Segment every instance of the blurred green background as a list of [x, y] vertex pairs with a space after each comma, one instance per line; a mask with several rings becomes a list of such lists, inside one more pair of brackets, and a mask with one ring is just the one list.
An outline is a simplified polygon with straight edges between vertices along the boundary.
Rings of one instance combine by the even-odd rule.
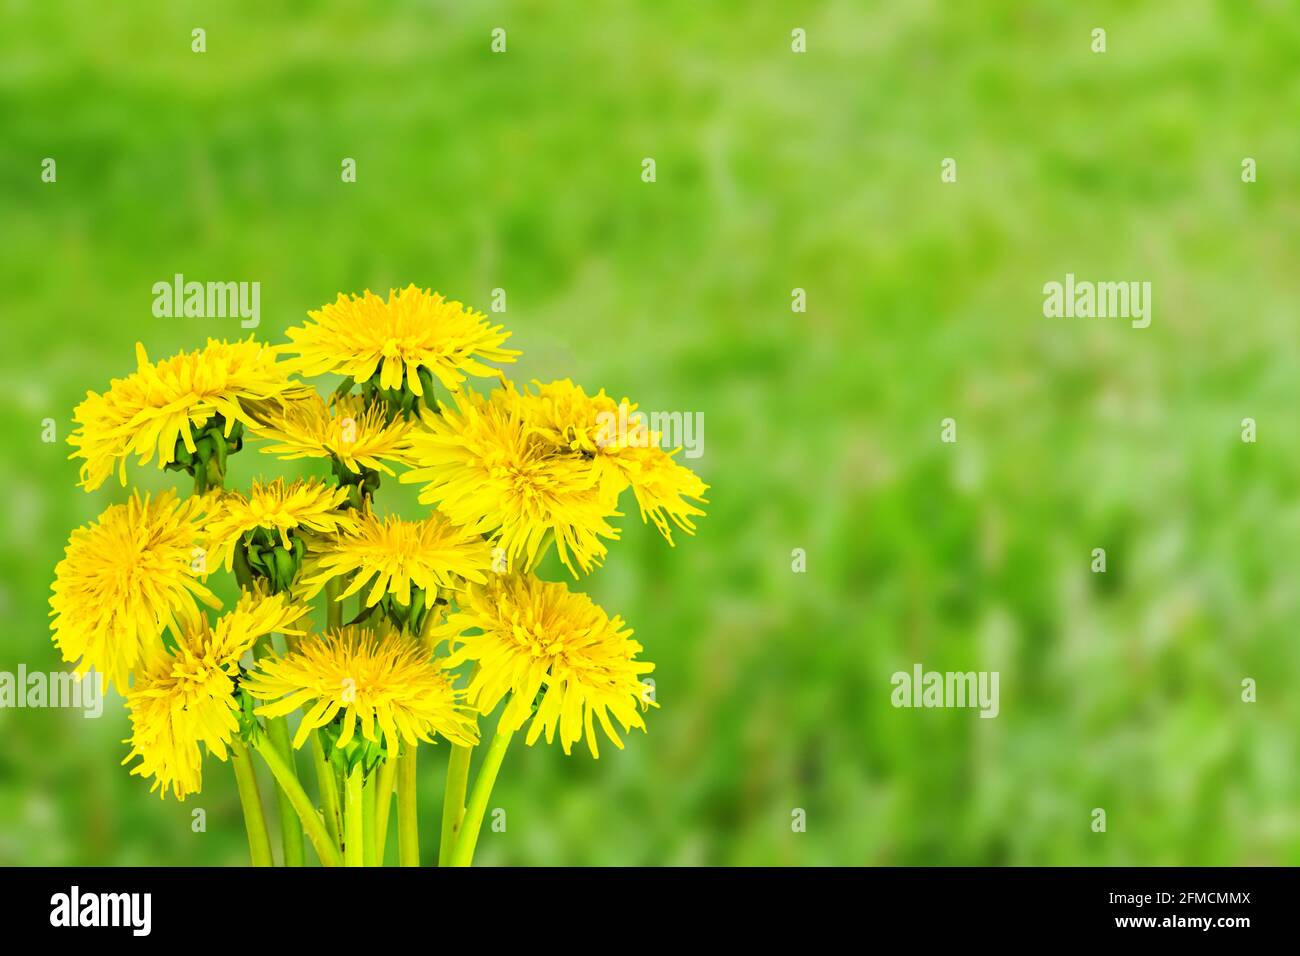
[[[631, 624], [657, 666], [659, 709], [624, 751], [566, 758], [557, 747], [513, 748], [491, 804], [507, 809], [506, 833], [484, 832], [478, 860], [491, 864], [1289, 864], [1300, 862], [1297, 407], [1300, 186], [1300, 16], [1291, 2], [1035, 3], [423, 3], [147, 2], [98, 7], [62, 0], [0, 0], [0, 274], [3, 519], [0, 670], [59, 668], [46, 621], [49, 582], [69, 531], [125, 495], [114, 482], [85, 495], [64, 445], [76, 402], [132, 369], [137, 339], [156, 357], [242, 333], [234, 319], [154, 319], [151, 284], [171, 277], [262, 282], [262, 338], [272, 341], [338, 292], [420, 283], [487, 309], [492, 288], [506, 289], [518, 380], [567, 376], [658, 409], [703, 412], [706, 454], [692, 464], [713, 487], [699, 534], [670, 549], [631, 512], [605, 566], [582, 585]], [[129, 723], [116, 697], [99, 721], [61, 710], [0, 710], [0, 864], [242, 864], [247, 852], [230, 769], [209, 759], [202, 795], [161, 802], [120, 766]], [[1154, 283], [1153, 324], [1043, 318], [1041, 287], [1064, 276]], [[919, 662], [931, 670], [998, 670], [1002, 713], [892, 708], [890, 674]], [[431, 856], [446, 747], [421, 749], [425, 854]], [[237, 484], [276, 462], [246, 451], [233, 467]], [[411, 490], [387, 483], [379, 501], [411, 508]], [[169, 486], [172, 476], [135, 468], [145, 488]], [[1088, 572], [1094, 547], [1108, 549], [1108, 573]], [[942, 158], [958, 159], [958, 183], [940, 183]], [[1092, 28], [1108, 30], [1108, 52], [1090, 52]], [[59, 444], [41, 442], [42, 419], [58, 421]], [[957, 444], [938, 441], [945, 417], [958, 421]], [[1258, 183], [1241, 182], [1242, 158], [1258, 160]], [[57, 184], [40, 181], [42, 158], [57, 159]], [[507, 29], [507, 53], [490, 52], [492, 28]], [[342, 158], [357, 160], [357, 183], [340, 182]], [[1258, 420], [1258, 443], [1239, 440], [1246, 416]], [[807, 573], [792, 573], [791, 549], [807, 549]], [[807, 30], [807, 54], [790, 51], [793, 28]], [[207, 53], [190, 52], [193, 28], [207, 30]], [[657, 183], [641, 182], [642, 158], [657, 160]], [[207, 810], [207, 832], [190, 831], [192, 808]], [[793, 288], [807, 290], [807, 313], [790, 311]], [[1258, 702], [1241, 702], [1244, 677], [1258, 681]], [[1095, 807], [1107, 810], [1107, 833], [1091, 832]], [[791, 832], [792, 809], [806, 810], [807, 832]]]

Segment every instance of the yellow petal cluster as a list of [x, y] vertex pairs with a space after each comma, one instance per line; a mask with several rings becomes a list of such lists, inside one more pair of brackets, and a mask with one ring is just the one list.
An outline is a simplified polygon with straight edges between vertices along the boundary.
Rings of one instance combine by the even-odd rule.
[[292, 628], [305, 612], [303, 607], [289, 604], [283, 595], [249, 594], [241, 599], [234, 610], [220, 618], [215, 628], [202, 616], [180, 630], [175, 646], [169, 653], [157, 655], [138, 674], [126, 701], [132, 724], [131, 749], [123, 764], [138, 760], [130, 773], [153, 778], [153, 789], [163, 797], [170, 789], [179, 800], [201, 789], [203, 748], [225, 761], [232, 738], [239, 732], [235, 687], [239, 657], [261, 637], [275, 632], [300, 633]]
[[444, 408], [441, 414], [424, 412], [425, 431], [412, 435], [412, 447], [419, 466], [401, 475], [402, 483], [423, 483], [419, 501], [434, 505], [454, 523], [475, 534], [489, 534], [504, 553], [509, 567], [532, 567], [553, 540], [562, 561], [576, 574], [575, 565], [587, 573], [600, 563], [608, 549], [602, 539], [617, 539], [618, 531], [608, 520], [618, 515], [614, 504], [591, 479], [590, 468], [577, 456], [557, 454], [534, 433], [513, 393], [498, 389], [490, 399], [466, 392], [458, 400], [458, 409]]
[[492, 325], [485, 315], [436, 293], [409, 285], [401, 291], [391, 290], [386, 300], [366, 290], [361, 296], [339, 295], [335, 302], [308, 313], [311, 321], [287, 331], [291, 342], [284, 351], [298, 356], [293, 365], [305, 375], [335, 373], [365, 384], [375, 377], [381, 389], [409, 388], [416, 396], [424, 393], [419, 371], [425, 369], [450, 391], [457, 391], [468, 376], [488, 377], [497, 373], [483, 362], [513, 362], [519, 352], [502, 347], [511, 334], [500, 325]]
[[442, 669], [430, 659], [421, 643], [399, 632], [350, 626], [300, 642], [283, 658], [264, 658], [243, 686], [253, 697], [272, 702], [257, 708], [256, 713], [271, 718], [306, 709], [293, 742], [295, 749], [305, 742], [312, 729], [326, 725], [342, 712], [342, 727], [336, 744], [340, 749], [350, 743], [359, 727], [364, 740], [384, 743], [390, 754], [395, 754], [400, 740], [414, 746], [419, 741], [432, 741], [435, 733], [454, 743], [469, 746], [478, 742], [475, 714], [464, 705], [463, 692], [456, 690]]
[[608, 541], [619, 537], [611, 519], [621, 516], [618, 503], [621, 493], [631, 486], [645, 521], [652, 521], [671, 545], [673, 525], [691, 534], [708, 486], [659, 446], [660, 436], [627, 415], [637, 407], [627, 402], [616, 403], [602, 392], [592, 397], [565, 379], [520, 394], [512, 387], [500, 388], [486, 398], [468, 392], [457, 397], [456, 407], [423, 412], [424, 430], [411, 435], [411, 450], [417, 466], [401, 475], [401, 482], [421, 484], [420, 502], [437, 506], [453, 522], [479, 534], [487, 534], [504, 550], [510, 569], [531, 569], [553, 541], [561, 560], [576, 578], [579, 569], [588, 573], [604, 560]]
[[641, 678], [655, 667], [635, 657], [642, 649], [620, 617], [611, 618], [585, 594], [569, 591], [565, 584], [545, 582], [528, 575], [502, 576], [486, 587], [474, 588], [458, 612], [451, 614], [445, 628], [455, 648], [445, 664], [448, 668], [472, 661], [477, 665], [468, 688], [468, 702], [486, 714], [505, 698], [509, 698], [501, 717], [501, 728], [513, 732], [531, 720], [526, 739], [531, 746], [543, 732], [549, 744], [558, 735], [565, 754], [584, 737], [593, 757], [599, 757], [596, 724], [620, 750], [623, 745], [613, 721], [626, 730], [645, 728], [640, 711], [655, 705], [651, 687]]
[[270, 441], [261, 450], [285, 460], [308, 458], [336, 459], [352, 474], [358, 474], [365, 468], [393, 475], [391, 464], [412, 464], [409, 447], [411, 433], [418, 427], [414, 422], [399, 417], [389, 421], [381, 405], [366, 407], [359, 396], [345, 396], [328, 405], [322, 397], [314, 392], [302, 399], [272, 406], [259, 419], [252, 433], [252, 437]]
[[371, 608], [388, 592], [402, 605], [410, 605], [412, 587], [425, 590], [431, 603], [440, 590], [456, 590], [468, 582], [485, 583], [490, 561], [490, 548], [482, 538], [450, 524], [445, 518], [436, 513], [416, 522], [389, 516], [382, 519], [370, 513], [359, 516], [354, 530], [322, 541], [311, 553], [304, 578], [303, 598], [314, 597], [328, 580], [341, 577], [352, 581], [337, 597], [341, 601], [368, 587], [363, 603]]
[[198, 602], [217, 609], [221, 603], [201, 581], [208, 567], [199, 543], [206, 499], [193, 498], [180, 502], [172, 491], [155, 496], [134, 494], [127, 503], [110, 506], [92, 523], [72, 532], [63, 560], [56, 566], [50, 601], [53, 639], [66, 661], [75, 662], [78, 674], [94, 668], [121, 691], [125, 691], [131, 669], [161, 650], [163, 629], [176, 629], [178, 619], [188, 621], [199, 616]]
[[159, 469], [174, 461], [178, 438], [191, 453], [196, 450], [194, 433], [217, 415], [223, 416], [226, 436], [236, 421], [252, 427], [254, 414], [274, 403], [303, 394], [304, 386], [289, 380], [287, 366], [277, 361], [275, 348], [252, 340], [231, 342], [209, 339], [205, 348], [151, 363], [142, 344], [136, 345], [137, 369], [133, 374], [114, 380], [105, 394], [90, 392], [73, 413], [77, 427], [67, 441], [75, 448], [69, 458], [81, 460], [80, 485], [88, 491], [99, 487], [116, 468], [125, 487], [127, 459], [134, 455], [142, 466], [156, 459]]
[[231, 570], [235, 548], [245, 533], [260, 528], [279, 534], [283, 547], [290, 548], [289, 533], [295, 530], [320, 536], [354, 529], [356, 525], [354, 515], [342, 507], [347, 498], [347, 491], [317, 479], [295, 481], [287, 484], [282, 478], [269, 483], [255, 482], [249, 495], [231, 491], [221, 496], [205, 526], [211, 562]]

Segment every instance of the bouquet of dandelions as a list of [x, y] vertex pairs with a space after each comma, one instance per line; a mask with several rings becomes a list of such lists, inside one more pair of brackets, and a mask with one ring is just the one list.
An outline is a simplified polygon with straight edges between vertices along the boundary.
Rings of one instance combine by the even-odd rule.
[[[288, 344], [221, 341], [153, 363], [137, 345], [137, 370], [79, 404], [70, 441], [85, 490], [97, 489], [115, 469], [126, 486], [128, 458], [193, 477], [193, 494], [134, 495], [73, 532], [51, 590], [53, 641], [80, 675], [92, 669], [124, 695], [132, 729], [125, 765], [179, 799], [200, 791], [205, 753], [233, 765], [254, 865], [274, 864], [252, 753], [263, 760], [275, 785], [284, 865], [303, 865], [306, 835], [322, 865], [382, 865], [395, 795], [398, 861], [419, 865], [416, 801], [418, 746], [442, 736], [450, 746], [437, 862], [470, 865], [494, 782], [513, 735], [526, 727], [525, 742], [558, 740], [566, 754], [581, 740], [598, 757], [598, 732], [622, 747], [618, 730], [645, 729], [641, 713], [655, 703], [633, 632], [582, 594], [534, 575], [551, 546], [574, 578], [601, 563], [626, 489], [671, 544], [673, 527], [692, 533], [707, 486], [661, 447], [633, 406], [562, 380], [519, 390], [485, 362], [512, 363], [519, 353], [502, 347], [510, 333], [462, 304], [413, 287], [388, 295], [341, 296], [288, 333]], [[251, 439], [281, 459], [327, 460], [331, 477], [255, 482], [246, 492], [225, 488], [227, 459]], [[415, 522], [376, 511], [375, 494], [397, 465], [431, 511]], [[234, 573], [241, 597], [226, 611], [204, 580], [219, 569]], [[501, 706], [471, 787], [471, 765], [480, 725]], [[300, 377], [344, 376], [327, 399]], [[306, 617], [314, 599], [324, 602], [325, 629], [315, 630]], [[465, 386], [470, 376], [500, 380], [486, 396]], [[298, 755], [309, 750], [312, 774], [300, 774]]]

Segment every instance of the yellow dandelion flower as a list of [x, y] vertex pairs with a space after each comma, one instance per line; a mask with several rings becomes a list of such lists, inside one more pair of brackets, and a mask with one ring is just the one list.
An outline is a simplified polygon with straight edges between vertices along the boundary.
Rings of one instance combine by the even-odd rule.
[[534, 392], [517, 393], [517, 401], [528, 406], [528, 417], [532, 429], [558, 448], [593, 457], [614, 444], [617, 436], [606, 425], [606, 417], [613, 416], [616, 420], [622, 404], [624, 417], [628, 419], [636, 407], [625, 400], [618, 404], [602, 390], [595, 395], [589, 396], [582, 387], [575, 384], [568, 378], [544, 384], [535, 380], [532, 385]]
[[190, 453], [196, 452], [194, 433], [218, 415], [224, 416], [226, 438], [236, 422], [252, 426], [251, 412], [260, 405], [301, 394], [304, 386], [289, 381], [285, 364], [277, 362], [275, 349], [252, 340], [230, 343], [209, 339], [206, 348], [150, 363], [142, 344], [136, 344], [137, 371], [121, 379], [114, 379], [107, 393], [90, 392], [73, 413], [78, 426], [68, 440], [75, 450], [69, 457], [82, 460], [79, 484], [88, 491], [99, 487], [116, 467], [125, 487], [127, 459], [134, 454], [142, 466], [156, 458], [160, 469], [173, 462], [178, 438]]
[[255, 713], [271, 718], [289, 714], [300, 707], [307, 708], [292, 744], [301, 748], [312, 729], [327, 725], [342, 711], [342, 728], [336, 746], [342, 748], [352, 741], [358, 722], [364, 739], [378, 743], [380, 733], [389, 752], [396, 754], [399, 738], [414, 746], [419, 740], [432, 741], [435, 732], [451, 742], [467, 746], [477, 743], [476, 717], [463, 703], [463, 692], [456, 690], [444, 671], [429, 656], [418, 642], [390, 629], [377, 633], [364, 627], [346, 626], [317, 639], [299, 641], [285, 657], [261, 659], [256, 670], [242, 685], [256, 699], [272, 701], [257, 708]]
[[306, 612], [304, 607], [288, 604], [283, 595], [268, 596], [248, 594], [212, 628], [204, 616], [196, 619], [178, 633], [176, 645], [169, 653], [156, 656], [140, 674], [126, 699], [132, 725], [131, 749], [123, 764], [139, 759], [130, 773], [153, 778], [152, 791], [157, 789], [164, 798], [169, 788], [179, 800], [201, 789], [202, 746], [222, 760], [227, 759], [228, 745], [239, 730], [235, 692], [239, 657], [264, 635], [274, 633], [302, 633], [290, 628]]
[[497, 373], [483, 361], [513, 362], [519, 352], [501, 347], [510, 334], [500, 325], [492, 325], [484, 314], [435, 293], [410, 285], [401, 291], [390, 290], [387, 301], [367, 290], [361, 297], [340, 295], [336, 301], [308, 314], [312, 321], [286, 332], [293, 343], [284, 350], [300, 357], [295, 364], [306, 375], [337, 373], [364, 384], [377, 374], [380, 388], [399, 389], [405, 380], [413, 394], [424, 395], [419, 370], [425, 369], [451, 391], [456, 391], [468, 375], [486, 377]]
[[687, 498], [706, 504], [707, 484], [674, 458], [681, 450], [665, 451], [661, 448], [661, 433], [651, 430], [635, 404], [625, 398], [617, 403], [602, 390], [592, 397], [568, 379], [543, 384], [534, 382], [535, 393], [524, 392], [517, 399], [522, 415], [539, 435], [558, 451], [576, 454], [589, 461], [603, 494], [617, 497], [630, 485], [637, 500], [643, 522], [652, 523], [672, 546], [672, 524], [692, 535], [696, 529], [692, 519], [705, 513]]
[[481, 537], [455, 527], [437, 514], [415, 522], [392, 516], [381, 519], [372, 513], [359, 516], [355, 530], [324, 541], [309, 554], [304, 582], [304, 598], [313, 597], [332, 578], [352, 575], [351, 585], [339, 595], [338, 601], [351, 596], [372, 582], [364, 606], [373, 607], [388, 592], [403, 606], [410, 605], [412, 586], [425, 591], [430, 605], [440, 589], [453, 590], [464, 586], [465, 580], [483, 584], [491, 556], [489, 546]]
[[313, 393], [303, 399], [270, 407], [252, 432], [252, 436], [274, 442], [260, 449], [265, 453], [274, 454], [285, 460], [305, 458], [333, 458], [355, 475], [365, 468], [391, 475], [395, 473], [388, 463], [412, 464], [409, 447], [410, 434], [419, 427], [418, 423], [399, 417], [388, 423], [382, 406], [376, 405], [367, 408], [359, 396], [342, 397], [329, 406], [319, 394]]
[[412, 449], [418, 467], [401, 475], [402, 483], [425, 483], [418, 500], [436, 506], [455, 524], [475, 534], [492, 534], [494, 543], [503, 548], [510, 568], [522, 558], [523, 568], [531, 568], [553, 540], [563, 563], [577, 576], [575, 564], [586, 573], [601, 562], [608, 549], [601, 538], [617, 539], [618, 531], [607, 519], [618, 516], [616, 502], [601, 493], [588, 466], [578, 457], [556, 455], [546, 442], [532, 432], [511, 390], [497, 390], [489, 400], [468, 391], [457, 396], [458, 411], [446, 406], [440, 414], [423, 413], [426, 428], [412, 435]]
[[172, 491], [155, 497], [134, 495], [128, 503], [111, 506], [93, 522], [72, 532], [63, 560], [56, 566], [50, 601], [53, 637], [65, 660], [77, 663], [78, 674], [93, 667], [120, 690], [125, 690], [131, 670], [162, 648], [162, 629], [176, 630], [176, 620], [190, 620], [199, 615], [196, 600], [216, 609], [221, 603], [198, 579], [207, 572], [202, 550], [197, 550], [205, 500], [196, 497], [180, 502]]
[[209, 542], [210, 559], [214, 564], [223, 562], [228, 571], [232, 567], [235, 548], [245, 533], [261, 528], [279, 534], [283, 547], [290, 549], [289, 532], [296, 531], [312, 534], [331, 534], [355, 529], [355, 519], [351, 513], [340, 508], [347, 498], [347, 489], [332, 486], [318, 479], [299, 480], [287, 485], [282, 478], [269, 483], [255, 482], [248, 497], [238, 492], [229, 492], [221, 496], [205, 526]]
[[638, 504], [643, 522], [652, 521], [669, 544], [674, 545], [670, 521], [688, 534], [694, 534], [696, 527], [692, 518], [706, 513], [686, 499], [707, 503], [704, 495], [708, 487], [694, 472], [679, 463], [675, 456], [681, 449], [668, 453], [655, 446], [629, 448], [620, 458], [620, 464], [624, 469]]
[[[501, 729], [514, 732], [532, 717], [526, 740], [531, 746], [544, 730], [549, 744], [557, 733], [566, 755], [574, 743], [585, 738], [593, 757], [599, 757], [595, 721], [618, 748], [624, 746], [610, 719], [611, 715], [625, 730], [646, 728], [638, 710], [655, 705], [641, 676], [654, 670], [654, 664], [635, 660], [642, 648], [619, 616], [611, 618], [584, 594], [570, 591], [563, 583], [544, 582], [528, 576], [503, 576], [484, 588], [475, 588], [459, 611], [449, 616], [445, 629], [456, 646], [446, 662], [448, 669], [473, 660], [479, 665], [467, 689], [467, 702], [488, 714], [507, 694], [511, 695], [501, 717]], [[534, 714], [533, 705], [540, 692], [542, 696]]]

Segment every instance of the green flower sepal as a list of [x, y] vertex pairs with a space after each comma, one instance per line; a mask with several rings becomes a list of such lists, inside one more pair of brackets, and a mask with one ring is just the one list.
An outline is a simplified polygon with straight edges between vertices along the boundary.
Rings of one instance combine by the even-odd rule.
[[306, 548], [304, 541], [295, 535], [289, 535], [290, 548], [285, 548], [279, 533], [273, 530], [259, 527], [245, 533], [234, 550], [232, 564], [239, 586], [245, 590], [253, 590], [257, 581], [266, 582], [269, 592], [273, 594], [290, 590], [302, 566]]
[[240, 421], [228, 422], [221, 414], [214, 414], [202, 428], [192, 434], [194, 450], [189, 449], [182, 438], [177, 438], [172, 461], [165, 466], [167, 470], [187, 472], [194, 480], [196, 493], [203, 494], [209, 490], [223, 488], [228, 456], [243, 449], [244, 426]]

